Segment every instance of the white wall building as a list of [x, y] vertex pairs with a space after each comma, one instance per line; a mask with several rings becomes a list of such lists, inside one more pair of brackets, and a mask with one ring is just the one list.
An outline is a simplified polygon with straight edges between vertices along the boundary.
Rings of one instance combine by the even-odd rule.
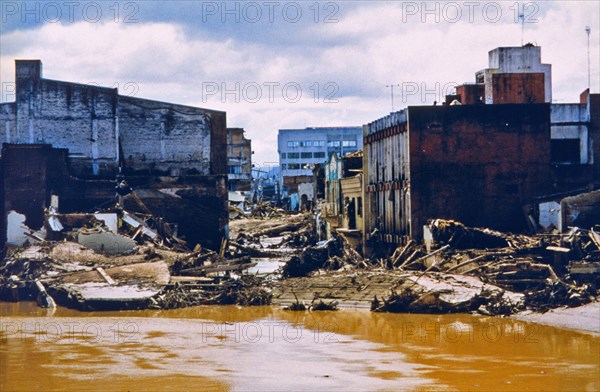
[[312, 176], [311, 166], [318, 163], [325, 163], [331, 153], [343, 155], [362, 149], [363, 145], [362, 126], [355, 127], [325, 127], [298, 129], [281, 129], [278, 133], [278, 148], [280, 167], [280, 185], [285, 186], [284, 177]]

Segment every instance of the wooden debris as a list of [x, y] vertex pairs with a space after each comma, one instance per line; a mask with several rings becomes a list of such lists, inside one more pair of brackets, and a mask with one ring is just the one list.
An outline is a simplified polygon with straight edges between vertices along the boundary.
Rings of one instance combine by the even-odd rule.
[[96, 270], [109, 285], [114, 285], [115, 283], [113, 279], [106, 273], [102, 267], [97, 267]]

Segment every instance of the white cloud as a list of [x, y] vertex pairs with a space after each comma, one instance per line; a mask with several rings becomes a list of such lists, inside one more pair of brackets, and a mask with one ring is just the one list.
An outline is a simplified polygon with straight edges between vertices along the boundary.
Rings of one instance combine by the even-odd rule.
[[[119, 87], [122, 94], [131, 93], [137, 86], [136, 96], [228, 111], [228, 126], [244, 127], [252, 140], [256, 163], [277, 161], [277, 129], [310, 126], [341, 125], [361, 125], [385, 115], [391, 108], [389, 84], [415, 84], [442, 95], [445, 86], [474, 81], [475, 72], [487, 66], [487, 51], [499, 46], [515, 46], [521, 43], [521, 26], [514, 22], [508, 3], [503, 3], [504, 19], [493, 24], [479, 16], [470, 24], [465, 14], [458, 23], [433, 23], [430, 15], [427, 23], [422, 23], [419, 15], [410, 17], [404, 23], [401, 3], [369, 2], [356, 5], [338, 15], [339, 24], [308, 24], [288, 48], [273, 44], [281, 37], [249, 41], [224, 33], [222, 38], [216, 38], [214, 33], [172, 22], [126, 24], [102, 23], [47, 24], [35, 29], [16, 30], [0, 36], [2, 83], [14, 81], [14, 58], [42, 58], [46, 78]], [[587, 43], [584, 29], [587, 24], [592, 28], [591, 50], [593, 91], [598, 92], [599, 6], [596, 2], [554, 2], [539, 11], [538, 22], [526, 24], [524, 39], [542, 45], [543, 62], [553, 63], [554, 98], [560, 102], [578, 101], [578, 95], [587, 85]], [[432, 94], [409, 94], [396, 86], [395, 109], [410, 104], [430, 104], [436, 97]], [[293, 97], [294, 88], [283, 94], [282, 87], [287, 83], [296, 83], [302, 89], [302, 99], [296, 103], [287, 102]], [[238, 100], [232, 92], [221, 99], [222, 87], [235, 91], [237, 82], [240, 87]], [[219, 92], [210, 96], [204, 95], [207, 83], [218, 86]], [[255, 94], [255, 86], [260, 86], [261, 98], [255, 103], [248, 102]], [[268, 83], [279, 83], [270, 101]], [[323, 102], [328, 93], [340, 101], [332, 103]], [[273, 33], [281, 32], [282, 26], [277, 26]]]

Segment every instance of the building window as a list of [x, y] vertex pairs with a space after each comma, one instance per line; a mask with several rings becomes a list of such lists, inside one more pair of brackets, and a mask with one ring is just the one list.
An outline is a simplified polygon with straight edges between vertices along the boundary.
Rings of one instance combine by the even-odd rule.
[[299, 155], [301, 155], [301, 158], [312, 158], [313, 156], [312, 152], [303, 152]]
[[344, 140], [342, 144], [343, 147], [356, 147], [357, 145], [356, 141], [350, 140]]
[[295, 164], [288, 164], [288, 170], [299, 170], [300, 168], [300, 164], [293, 163]]
[[286, 170], [287, 169], [287, 165], [285, 164], [281, 164], [281, 170]]
[[322, 141], [313, 141], [313, 146], [316, 147], [324, 147], [325, 145], [325, 141], [321, 140]]
[[289, 159], [296, 159], [300, 157], [300, 154], [298, 153], [289, 153], [287, 154]]
[[281, 159], [286, 159], [286, 153], [281, 153]]
[[331, 140], [333, 141], [328, 141], [327, 146], [330, 147], [340, 147], [341, 143], [339, 140], [334, 140], [336, 141]]
[[325, 158], [326, 154], [325, 152], [314, 152], [313, 156], [315, 157], [313, 158]]
[[312, 141], [303, 141], [305, 142], [301, 142], [301, 147], [312, 147]]
[[580, 139], [551, 139], [551, 158], [552, 162], [557, 163], [567, 163], [576, 164], [580, 163]]
[[357, 206], [357, 215], [362, 217], [362, 197], [358, 197]]
[[291, 148], [295, 148], [300, 146], [300, 142], [298, 141], [288, 141], [287, 144], [287, 146]]

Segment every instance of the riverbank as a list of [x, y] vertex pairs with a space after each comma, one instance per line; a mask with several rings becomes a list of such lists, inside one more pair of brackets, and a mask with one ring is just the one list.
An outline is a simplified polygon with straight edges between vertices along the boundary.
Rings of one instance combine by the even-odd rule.
[[600, 335], [600, 302], [596, 302], [573, 308], [566, 308], [564, 307], [553, 309], [545, 313], [542, 313], [529, 311], [516, 314], [511, 317], [517, 320], [533, 323], [540, 324], [584, 332], [588, 332]]
[[[272, 282], [273, 305], [285, 307], [297, 302], [303, 303], [308, 307], [316, 297], [326, 302], [336, 301], [340, 309], [372, 309], [374, 297], [380, 300], [390, 296], [393, 291], [398, 291], [414, 282], [426, 284], [428, 292], [444, 291], [450, 296], [445, 299], [455, 308], [462, 307], [461, 313], [487, 316], [477, 311], [479, 307], [469, 310], [466, 306], [474, 302], [485, 286], [475, 278], [447, 275], [434, 280], [431, 275], [425, 278], [406, 273], [383, 271], [363, 271], [347, 273], [335, 273], [299, 278], [293, 278]], [[516, 320], [600, 335], [600, 302], [593, 302], [588, 304], [572, 308], [564, 307], [553, 309], [544, 313], [538, 311], [528, 310], [507, 316]], [[445, 313], [440, 310], [439, 305], [430, 300], [420, 312], [413, 312], [413, 314]], [[517, 293], [505, 294], [516, 303], [523, 297]], [[492, 286], [486, 285], [485, 290], [491, 290]]]
[[[267, 219], [243, 218], [231, 222], [230, 240], [223, 241], [219, 252], [196, 247], [192, 250], [182, 250], [151, 238], [129, 237], [127, 233], [109, 234], [99, 223], [93, 231], [109, 244], [116, 238], [129, 243], [126, 253], [107, 254], [105, 246], [96, 251], [76, 241], [82, 232], [90, 233], [90, 229], [75, 229], [61, 241], [44, 240], [40, 243], [14, 250], [0, 270], [0, 295], [13, 300], [38, 299], [40, 306], [62, 305], [82, 310], [170, 309], [200, 305], [273, 305], [300, 310], [310, 309], [365, 308], [379, 313], [434, 314], [458, 313], [500, 316], [539, 314], [543, 322], [560, 322], [560, 318], [542, 315], [549, 310], [563, 306], [573, 308], [598, 301], [598, 277], [592, 268], [600, 255], [594, 231], [574, 229], [569, 234], [548, 236], [524, 236], [466, 227], [458, 222], [437, 220], [432, 225], [434, 243], [426, 247], [411, 241], [397, 248], [390, 257], [364, 258], [340, 235], [318, 242], [313, 215], [309, 213], [290, 215], [280, 213]], [[593, 331], [594, 318], [580, 324]], [[572, 322], [579, 317], [570, 314], [561, 318]], [[578, 261], [576, 273], [572, 269], [572, 260]]]

